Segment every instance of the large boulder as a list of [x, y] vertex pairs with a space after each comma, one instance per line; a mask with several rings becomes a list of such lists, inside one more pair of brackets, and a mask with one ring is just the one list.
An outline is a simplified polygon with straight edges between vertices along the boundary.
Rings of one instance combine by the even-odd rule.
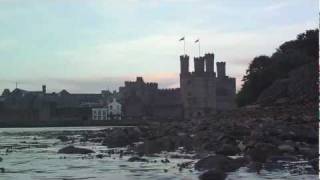
[[261, 170], [263, 166], [262, 167], [262, 163], [258, 162], [252, 162], [254, 161], [250, 162], [247, 166], [248, 170], [246, 171], [251, 172], [261, 173], [260, 172]]
[[312, 148], [310, 147], [299, 147], [298, 152], [299, 150], [299, 154], [303, 155], [305, 158], [309, 159], [313, 159], [319, 156], [319, 150], [317, 146]]
[[316, 158], [311, 160], [310, 159], [309, 163], [313, 168], [318, 175], [319, 173], [319, 157]]
[[283, 145], [279, 145], [278, 148], [280, 151], [280, 152], [285, 153], [293, 153], [295, 150], [296, 149], [292, 146], [288, 144], [281, 144]]
[[247, 148], [246, 154], [251, 160], [252, 161], [256, 162], [265, 163], [268, 157], [272, 156], [273, 155], [279, 155], [280, 153], [278, 148], [271, 144], [267, 143], [258, 143], [248, 149]]
[[221, 170], [225, 172], [231, 172], [236, 170], [241, 167], [245, 165], [246, 161], [245, 160], [241, 158], [235, 159], [230, 158], [226, 156], [220, 155], [215, 155], [213, 156], [209, 156], [205, 158], [198, 161], [195, 165], [195, 169], [199, 171], [201, 171], [213, 169], [217, 169]]
[[70, 140], [71, 139], [67, 136], [63, 135], [59, 136], [56, 138], [63, 142], [66, 142]]
[[72, 146], [68, 146], [66, 147], [65, 147], [59, 150], [58, 153], [67, 154], [83, 154], [96, 153], [92, 150], [83, 148], [80, 148]]
[[135, 156], [132, 157], [127, 160], [130, 162], [148, 162], [148, 160], [147, 159]]
[[115, 128], [111, 130], [110, 131], [103, 140], [102, 145], [108, 146], [109, 148], [122, 147], [133, 144], [134, 142], [138, 142], [140, 140], [141, 132], [138, 128], [134, 128], [129, 127], [131, 128]]
[[226, 176], [227, 177], [226, 173], [220, 170], [216, 169], [212, 169], [210, 170], [209, 170], [200, 175], [199, 178], [201, 180], [225, 180]]
[[228, 156], [233, 156], [239, 153], [240, 151], [240, 149], [235, 145], [229, 144], [225, 144], [215, 153], [220, 154]]

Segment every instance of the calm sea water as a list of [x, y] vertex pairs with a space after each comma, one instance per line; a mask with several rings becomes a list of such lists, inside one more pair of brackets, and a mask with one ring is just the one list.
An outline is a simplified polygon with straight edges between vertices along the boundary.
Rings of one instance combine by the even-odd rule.
[[[80, 142], [81, 135], [86, 131], [95, 131], [111, 127], [62, 127], [56, 128], [50, 127], [48, 128], [0, 128], [0, 156], [4, 159], [0, 163], [0, 167], [5, 168], [6, 173], [0, 173], [0, 180], [89, 180], [133, 180], [137, 179], [164, 180], [190, 180], [197, 179], [199, 172], [194, 171], [192, 168], [181, 171], [177, 168], [177, 164], [182, 162], [193, 161], [190, 159], [179, 159], [169, 158], [170, 163], [165, 164], [160, 162], [171, 153], [165, 153], [158, 155], [161, 157], [146, 157], [152, 161], [156, 160], [158, 162], [128, 162], [127, 159], [131, 156], [125, 156], [121, 158], [117, 154], [101, 159], [96, 158], [95, 155], [66, 155], [56, 153], [61, 148], [70, 145], [72, 142], [62, 142], [55, 137], [64, 134], [74, 137], [75, 141], [71, 144], [78, 147], [85, 147], [93, 150], [98, 154], [106, 154], [108, 148], [99, 144], [101, 143]], [[262, 171], [261, 176], [254, 173], [248, 173], [246, 168], [241, 168], [236, 172], [229, 174], [228, 179], [241, 179], [245, 180], [250, 179], [290, 179], [294, 180], [307, 179], [319, 179], [314, 175], [295, 175], [286, 170], [275, 172]], [[12, 147], [12, 151], [8, 152], [6, 151]]]

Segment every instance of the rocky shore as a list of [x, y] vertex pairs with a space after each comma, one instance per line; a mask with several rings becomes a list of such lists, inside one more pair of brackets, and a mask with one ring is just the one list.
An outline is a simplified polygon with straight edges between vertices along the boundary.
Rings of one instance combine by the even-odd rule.
[[[318, 146], [318, 130], [317, 107], [313, 103], [289, 102], [285, 98], [270, 106], [254, 105], [223, 113], [219, 113], [214, 116], [201, 119], [196, 119], [187, 122], [155, 123], [138, 127], [132, 127], [108, 129], [93, 133], [83, 134], [82, 141], [86, 141], [99, 142], [103, 145], [113, 148], [118, 147], [127, 147], [125, 151], [112, 153], [132, 154], [132, 161], [146, 161], [143, 156], [153, 156], [158, 153], [166, 151], [171, 152], [178, 151], [187, 154], [195, 154], [190, 159], [195, 159], [195, 163], [183, 164], [179, 165], [180, 169], [188, 167], [201, 172], [200, 179], [209, 179], [213, 177], [216, 179], [225, 179], [229, 172], [235, 171], [241, 167], [247, 167], [247, 170], [259, 174], [261, 170], [274, 171], [289, 168], [290, 172], [300, 174], [317, 174], [319, 157]], [[301, 169], [298, 168], [299, 164], [290, 163], [303, 160], [307, 168]], [[68, 137], [58, 137], [62, 140], [69, 141]]]

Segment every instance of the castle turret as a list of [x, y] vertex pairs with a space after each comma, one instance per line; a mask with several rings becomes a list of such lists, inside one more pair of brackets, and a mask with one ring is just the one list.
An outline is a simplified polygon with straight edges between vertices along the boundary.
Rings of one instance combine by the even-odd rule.
[[216, 63], [217, 67], [217, 77], [220, 78], [226, 77], [225, 66], [225, 62], [218, 62]]
[[46, 85], [42, 85], [42, 93], [45, 94], [46, 94]]
[[205, 54], [204, 58], [205, 57], [206, 72], [209, 73], [213, 73], [214, 71], [214, 54], [212, 53], [207, 53], [209, 54]]
[[180, 58], [180, 71], [181, 75], [188, 74], [189, 72], [189, 56], [185, 55], [181, 55]]
[[200, 74], [204, 72], [204, 57], [195, 57], [194, 60], [194, 72], [198, 74], [200, 73]]
[[136, 77], [136, 82], [139, 83], [144, 83], [143, 77]]

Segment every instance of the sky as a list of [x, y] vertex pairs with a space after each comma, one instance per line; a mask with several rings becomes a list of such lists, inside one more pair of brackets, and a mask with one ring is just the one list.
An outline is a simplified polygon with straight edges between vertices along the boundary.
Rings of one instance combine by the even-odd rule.
[[183, 52], [183, 43], [178, 40], [184, 36], [186, 40], [186, 52], [190, 57], [190, 69], [193, 69], [193, 57], [199, 55], [197, 45], [193, 42], [199, 38], [201, 47], [201, 55], [212, 51], [215, 55], [215, 61], [225, 61], [227, 75], [237, 78], [237, 89], [241, 88], [241, 80], [251, 60], [255, 57], [261, 55], [271, 55], [281, 43], [295, 38], [297, 34], [301, 33], [308, 29], [318, 28], [318, 0], [234, 0], [230, 1], [222, 0], [123, 0], [119, 1], [111, 0], [0, 0], [0, 91], [6, 87], [13, 91], [18, 81], [18, 87], [27, 90], [41, 90], [41, 86], [45, 83], [49, 92], [57, 92], [63, 89], [76, 93], [84, 92], [93, 93], [99, 92], [104, 89], [117, 90], [119, 86], [123, 86], [125, 80], [135, 80], [136, 76], [143, 76], [145, 81], [153, 81], [158, 82], [160, 88], [172, 88], [179, 87], [179, 57]]

